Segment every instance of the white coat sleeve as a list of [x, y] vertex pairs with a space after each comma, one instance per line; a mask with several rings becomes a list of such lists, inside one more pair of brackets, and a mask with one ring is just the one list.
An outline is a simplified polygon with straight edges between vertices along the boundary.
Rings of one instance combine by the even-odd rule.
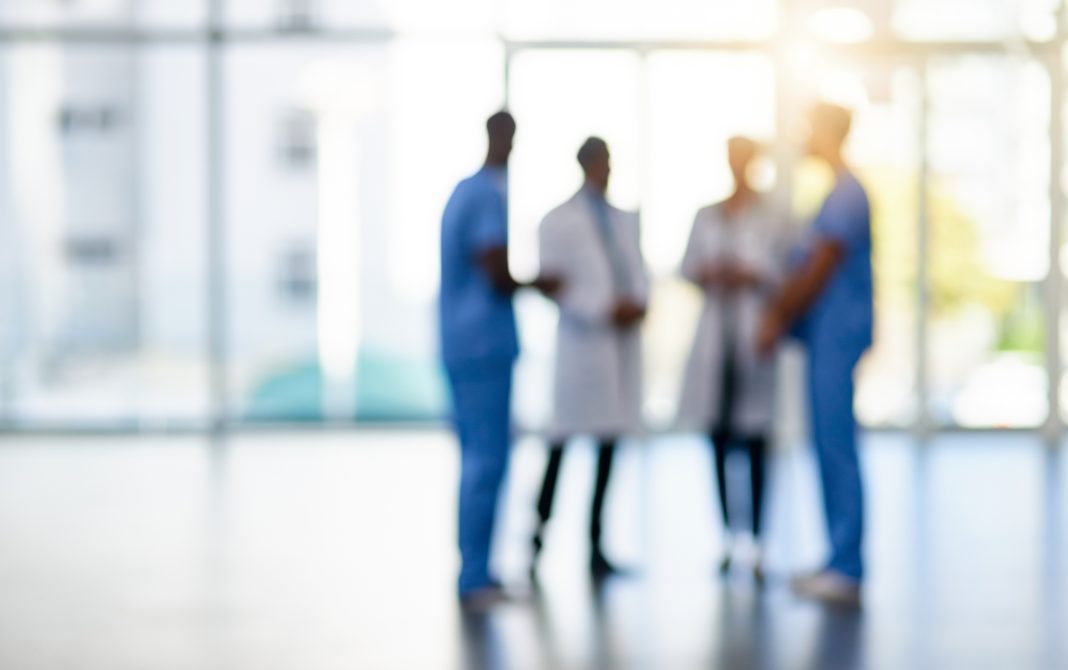
[[635, 277], [634, 288], [635, 294], [634, 298], [640, 303], [644, 305], [648, 304], [650, 284], [648, 269], [645, 263], [641, 248], [641, 229], [639, 216], [633, 214], [628, 216], [628, 227], [635, 265], [634, 270]]
[[749, 225], [759, 225], [763, 229], [748, 238], [743, 246], [739, 251], [739, 259], [746, 268], [757, 275], [762, 289], [770, 291], [776, 289], [780, 281], [781, 266], [777, 261], [777, 238], [768, 221], [752, 221]]
[[783, 279], [784, 264], [782, 256], [783, 222], [775, 213], [763, 213], [758, 216], [751, 218], [745, 222], [748, 232], [738, 251], [742, 263], [759, 277], [761, 290], [774, 291], [778, 289]]
[[765, 280], [765, 284], [768, 289], [774, 291], [779, 289], [786, 277], [789, 253], [792, 246], [792, 238], [789, 233], [790, 227], [786, 216], [781, 213], [775, 212], [771, 220], [766, 238], [766, 247], [761, 270]]
[[799, 222], [791, 215], [788, 201], [781, 198], [776, 198], [770, 204], [768, 226], [766, 239], [767, 249], [767, 263], [766, 270], [770, 290], [777, 291], [787, 278], [789, 271], [791, 254], [799, 242]]
[[701, 257], [701, 246], [699, 240], [700, 232], [699, 228], [701, 217], [699, 213], [695, 218], [689, 236], [687, 245], [682, 262], [680, 270], [683, 277], [696, 284], [701, 284], [701, 272], [703, 261]]
[[612, 305], [596, 292], [588, 289], [579, 279], [580, 270], [575, 264], [582, 261], [577, 256], [574, 242], [567, 226], [550, 214], [543, 221], [539, 229], [539, 251], [542, 276], [558, 278], [562, 281], [562, 288], [554, 297], [562, 316], [574, 322], [589, 326], [601, 326], [610, 320]]

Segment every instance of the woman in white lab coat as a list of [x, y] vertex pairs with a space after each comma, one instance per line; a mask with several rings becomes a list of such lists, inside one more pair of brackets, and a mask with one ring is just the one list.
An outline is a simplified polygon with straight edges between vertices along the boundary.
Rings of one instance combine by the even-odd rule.
[[728, 141], [728, 157], [736, 188], [726, 201], [702, 209], [697, 213], [682, 266], [682, 274], [703, 291], [704, 304], [685, 377], [679, 408], [679, 427], [708, 433], [714, 449], [719, 497], [728, 543], [720, 570], [730, 570], [734, 545], [728, 503], [726, 464], [728, 449], [739, 446], [748, 456], [751, 478], [751, 531], [757, 551], [752, 565], [756, 578], [763, 579], [759, 551], [766, 451], [774, 410], [775, 386], [775, 356], [759, 356], [756, 351], [757, 329], [766, 304], [779, 279], [784, 238], [782, 221], [766, 198], [751, 186], [748, 174], [752, 161], [759, 156], [760, 146], [750, 139], [737, 137]]
[[546, 216], [538, 232], [542, 275], [561, 281], [561, 289], [553, 296], [559, 308], [552, 422], [550, 430], [550, 456], [538, 502], [539, 523], [533, 539], [535, 568], [542, 546], [544, 527], [549, 518], [564, 446], [567, 440], [577, 435], [590, 436], [599, 441], [597, 476], [591, 511], [591, 573], [598, 578], [617, 572], [602, 552], [601, 537], [603, 504], [618, 438], [641, 431], [641, 346], [639, 325], [645, 314], [648, 284], [640, 249], [637, 217], [609, 205], [605, 197], [610, 172], [608, 146], [598, 138], [589, 138], [578, 153], [586, 177], [581, 191]]

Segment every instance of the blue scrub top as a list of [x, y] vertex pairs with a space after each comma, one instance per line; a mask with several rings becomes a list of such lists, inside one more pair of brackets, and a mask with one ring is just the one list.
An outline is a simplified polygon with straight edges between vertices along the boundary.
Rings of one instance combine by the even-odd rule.
[[439, 305], [441, 352], [446, 365], [454, 368], [472, 364], [498, 361], [509, 364], [518, 356], [516, 323], [511, 296], [498, 291], [478, 263], [478, 255], [489, 249], [507, 246], [508, 238], [506, 170], [484, 166], [479, 172], [459, 183], [449, 200], [443, 215], [441, 233], [441, 279]]
[[844, 257], [820, 296], [799, 325], [798, 333], [804, 341], [814, 346], [828, 345], [858, 354], [871, 345], [873, 337], [873, 281], [871, 260], [872, 248], [871, 219], [869, 199], [861, 183], [851, 173], [841, 173], [814, 222], [804, 253], [808, 253], [818, 240], [830, 239], [842, 244]]

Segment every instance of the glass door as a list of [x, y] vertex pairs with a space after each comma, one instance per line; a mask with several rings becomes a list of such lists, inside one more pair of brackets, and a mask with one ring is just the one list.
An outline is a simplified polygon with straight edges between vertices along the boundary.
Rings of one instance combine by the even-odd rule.
[[[839, 100], [856, 110], [855, 129], [847, 152], [872, 194], [876, 251], [878, 342], [864, 362], [858, 386], [858, 414], [867, 426], [906, 427], [920, 416], [920, 216], [922, 183], [922, 90], [919, 67], [879, 63], [847, 64], [832, 59], [812, 67], [803, 59], [782, 59], [757, 50], [652, 49], [558, 49], [545, 47], [515, 52], [510, 59], [510, 104], [520, 125], [511, 174], [513, 261], [524, 275], [536, 271], [536, 228], [543, 215], [577, 190], [581, 177], [573, 154], [586, 134], [602, 134], [613, 148], [614, 173], [610, 196], [619, 207], [641, 210], [644, 255], [654, 279], [652, 309], [645, 331], [646, 418], [653, 427], [667, 428], [675, 414], [683, 371], [700, 308], [700, 297], [677, 273], [696, 209], [728, 196], [731, 186], [726, 160], [726, 139], [744, 134], [769, 144], [770, 152], [760, 178], [798, 228], [805, 226], [831, 185], [829, 173], [800, 156], [796, 131], [810, 102], [821, 97]], [[520, 307], [525, 356], [520, 367], [517, 404], [523, 424], [536, 428], [546, 415], [550, 378], [553, 311], [543, 299], [528, 296]], [[783, 386], [800, 389], [796, 371]], [[799, 389], [787, 394], [799, 403]]]
[[928, 61], [927, 157], [930, 170], [927, 359], [929, 374], [928, 412], [935, 426], [978, 428], [1038, 428], [1049, 416], [1048, 378], [1045, 366], [1046, 331], [1043, 284], [1050, 275], [1048, 246], [1050, 241], [1050, 81], [1045, 67], [1037, 60], [999, 55], [939, 56]]

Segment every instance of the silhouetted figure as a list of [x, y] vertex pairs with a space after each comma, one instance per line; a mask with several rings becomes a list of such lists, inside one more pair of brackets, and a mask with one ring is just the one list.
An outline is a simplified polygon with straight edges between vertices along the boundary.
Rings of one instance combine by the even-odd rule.
[[465, 604], [479, 606], [498, 600], [504, 593], [490, 571], [489, 558], [499, 490], [508, 462], [510, 443], [510, 413], [513, 364], [519, 352], [512, 296], [521, 285], [511, 276], [508, 265], [507, 168], [516, 127], [512, 116], [501, 111], [487, 120], [488, 150], [484, 168], [458, 184], [447, 205], [442, 219], [440, 311], [441, 349], [451, 392], [454, 427], [461, 445], [461, 475], [459, 501], [459, 543], [462, 559], [458, 593]]
[[703, 290], [704, 304], [690, 356], [680, 400], [679, 425], [684, 427], [707, 431], [714, 449], [719, 498], [726, 532], [726, 551], [720, 567], [725, 574], [731, 567], [734, 546], [726, 472], [728, 450], [737, 446], [749, 456], [751, 493], [751, 531], [757, 550], [752, 567], [757, 580], [764, 579], [759, 550], [764, 495], [765, 457], [774, 410], [775, 390], [775, 360], [756, 352], [756, 334], [763, 313], [781, 278], [782, 220], [765, 197], [751, 186], [748, 173], [753, 160], [759, 156], [760, 146], [748, 138], [734, 137], [728, 143], [728, 159], [735, 183], [734, 191], [725, 201], [700, 209], [695, 218], [682, 265], [682, 274]]
[[645, 315], [648, 285], [640, 249], [637, 217], [612, 207], [605, 198], [610, 174], [610, 154], [605, 141], [590, 137], [577, 153], [586, 181], [577, 194], [546, 216], [539, 230], [542, 275], [558, 278], [563, 284], [555, 299], [559, 307], [552, 432], [548, 463], [537, 506], [539, 521], [533, 540], [534, 570], [543, 545], [544, 529], [550, 515], [565, 442], [574, 435], [591, 435], [599, 441], [596, 479], [590, 515], [591, 573], [598, 578], [617, 572], [602, 551], [603, 509], [618, 437], [640, 430], [641, 366], [639, 325]]
[[788, 329], [792, 329], [808, 352], [807, 384], [810, 407], [810, 424], [821, 476], [825, 514], [830, 537], [831, 557], [823, 571], [794, 580], [794, 589], [801, 595], [839, 603], [858, 604], [863, 573], [862, 546], [864, 516], [862, 483], [857, 446], [858, 429], [854, 414], [854, 369], [872, 341], [873, 309], [870, 209], [867, 194], [842, 157], [842, 148], [851, 128], [851, 112], [837, 105], [821, 104], [811, 109], [808, 151], [825, 162], [835, 173], [835, 184], [814, 221], [809, 236], [798, 250], [793, 268], [764, 317], [758, 339], [758, 349], [768, 353]]

